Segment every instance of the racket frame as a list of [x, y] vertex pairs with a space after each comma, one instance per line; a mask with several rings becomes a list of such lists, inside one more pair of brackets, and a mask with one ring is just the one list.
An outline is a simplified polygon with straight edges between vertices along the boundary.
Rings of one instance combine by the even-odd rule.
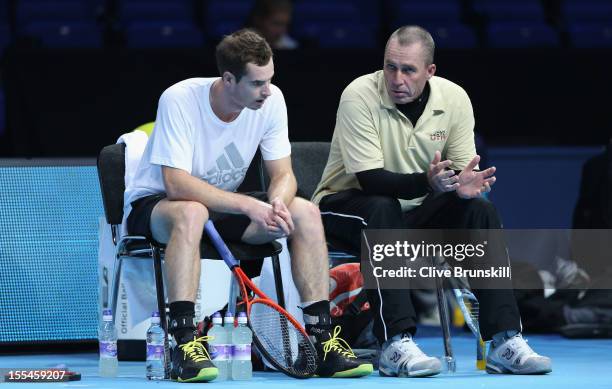
[[454, 288], [453, 291], [460, 309], [464, 317], [466, 323], [475, 337], [476, 339], [476, 366], [478, 370], [484, 370], [486, 367], [486, 343], [482, 338], [479, 327], [478, 317], [474, 318], [471, 311], [466, 304], [465, 297], [469, 300], [470, 304], [480, 304], [471, 291], [464, 288]]
[[[277, 369], [285, 374], [294, 378], [303, 379], [313, 377], [318, 366], [314, 366], [311, 374], [296, 374], [284, 367], [270, 355], [259, 338], [251, 323], [251, 308], [253, 304], [265, 304], [276, 310], [288, 320], [303, 335], [307, 343], [306, 346], [311, 348], [313, 355], [317, 355], [316, 350], [304, 328], [291, 314], [261, 291], [244, 272], [240, 267], [239, 262], [233, 255], [216, 230], [212, 221], [208, 220], [205, 225], [205, 229], [215, 247], [226, 264], [232, 272], [233, 277], [237, 280], [239, 289], [246, 307], [248, 322], [247, 324], [252, 331], [253, 335], [253, 341], [261, 354]], [[257, 297], [249, 299], [247, 288], [254, 292]], [[282, 342], [286, 342], [285, 338]]]

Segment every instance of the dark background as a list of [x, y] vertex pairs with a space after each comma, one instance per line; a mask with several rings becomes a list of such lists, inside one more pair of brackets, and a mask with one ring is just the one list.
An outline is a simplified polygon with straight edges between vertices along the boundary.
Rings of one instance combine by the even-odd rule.
[[[157, 100], [165, 88], [185, 78], [217, 76], [212, 49], [95, 50], [14, 48], [5, 54], [5, 80], [9, 132], [2, 139], [2, 156], [95, 156], [104, 145], [114, 142], [121, 134], [155, 118]], [[566, 49], [470, 49], [439, 50], [436, 57], [438, 74], [463, 86], [472, 99], [476, 120], [476, 130], [491, 145], [586, 145], [605, 144], [611, 133], [612, 121], [610, 110], [612, 78], [612, 50]], [[340, 93], [353, 78], [381, 68], [383, 49], [305, 50], [275, 53], [275, 76], [273, 81], [284, 93], [288, 108], [291, 140], [295, 141], [312, 140], [331, 140]]]
[[[476, 120], [476, 131], [489, 146], [592, 146], [608, 144], [612, 131], [610, 112], [612, 71], [612, 1], [599, 0], [293, 0], [293, 22], [288, 33], [300, 42], [300, 49], [275, 52], [276, 75], [273, 82], [283, 90], [288, 108], [291, 141], [331, 140], [340, 93], [355, 77], [381, 69], [385, 40], [396, 27], [407, 24], [421, 24], [431, 31], [436, 42], [437, 74], [463, 86], [472, 99]], [[0, 0], [0, 50], [5, 49], [0, 57], [0, 157], [93, 157], [106, 144], [114, 143], [120, 135], [154, 119], [158, 98], [165, 88], [185, 78], [217, 76], [213, 48], [222, 36], [243, 26], [254, 0]]]

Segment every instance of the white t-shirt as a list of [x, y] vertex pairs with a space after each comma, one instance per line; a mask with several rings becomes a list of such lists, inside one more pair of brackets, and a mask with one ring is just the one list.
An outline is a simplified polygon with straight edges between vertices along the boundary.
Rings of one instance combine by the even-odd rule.
[[221, 189], [234, 192], [242, 182], [259, 146], [264, 160], [277, 160], [290, 155], [286, 107], [283, 95], [278, 87], [271, 85], [271, 94], [259, 110], [243, 109], [237, 118], [229, 123], [223, 122], [213, 112], [209, 100], [211, 84], [219, 78], [191, 78], [173, 85], [164, 92], [159, 101], [155, 126], [144, 152], [132, 182], [127, 184], [124, 199], [124, 215], [130, 214], [132, 202], [145, 196], [165, 192], [162, 175], [161, 165], [181, 169]]

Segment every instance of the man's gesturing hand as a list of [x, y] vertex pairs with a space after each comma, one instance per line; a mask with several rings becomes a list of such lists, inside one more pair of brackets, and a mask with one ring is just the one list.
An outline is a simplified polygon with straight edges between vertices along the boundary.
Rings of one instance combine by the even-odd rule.
[[435, 192], [447, 192], [455, 190], [460, 186], [457, 182], [458, 178], [455, 174], [453, 170], [446, 170], [453, 162], [449, 160], [441, 161], [441, 152], [436, 150], [434, 158], [430, 164], [427, 176], [429, 184], [434, 191]]
[[480, 160], [480, 156], [476, 155], [461, 172], [458, 177], [458, 182], [459, 188], [457, 188], [457, 195], [462, 198], [467, 199], [476, 197], [483, 193], [487, 193], [491, 191], [491, 186], [495, 183], [496, 179], [493, 175], [496, 170], [495, 166], [476, 173], [473, 169], [476, 167]]

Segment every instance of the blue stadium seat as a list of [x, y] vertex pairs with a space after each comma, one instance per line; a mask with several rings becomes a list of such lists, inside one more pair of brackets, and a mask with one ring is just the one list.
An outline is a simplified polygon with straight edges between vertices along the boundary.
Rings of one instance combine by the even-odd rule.
[[8, 18], [9, 12], [9, 4], [8, 0], [0, 0], [0, 58], [2, 58], [3, 51], [7, 47], [10, 42], [10, 38], [9, 17]]
[[359, 21], [360, 14], [358, 5], [352, 2], [339, 0], [333, 1], [309, 0], [304, 0], [295, 2], [293, 19], [295, 23], [315, 21], [328, 22]]
[[128, 47], [137, 48], [166, 48], [170, 47], [183, 48], [195, 48], [203, 46], [204, 41], [202, 32], [191, 22], [183, 22], [171, 21], [167, 22], [157, 21], [149, 21], [147, 22], [132, 22], [125, 30]]
[[141, 22], [148, 21], [172, 21], [194, 22], [192, 2], [188, 0], [122, 0], [119, 5], [119, 18], [125, 26], [135, 21]]
[[572, 44], [574, 47], [587, 48], [612, 48], [612, 19], [607, 23], [574, 23], [570, 25], [569, 30]]
[[3, 52], [5, 48], [9, 45], [11, 36], [9, 26], [5, 24], [0, 24], [0, 59], [2, 56]]
[[16, 6], [16, 27], [17, 35], [36, 38], [46, 47], [101, 47], [103, 43], [101, 28], [95, 24], [97, 16], [103, 12], [105, 0], [60, 0], [56, 1], [40, 0], [19, 0]]
[[396, 1], [389, 3], [389, 11], [392, 16], [392, 24], [393, 28], [397, 28], [403, 25], [413, 24], [420, 25], [433, 24], [437, 25], [442, 24], [452, 24], [460, 21], [462, 14], [461, 6], [458, 1], [447, 0], [435, 1]]
[[297, 26], [292, 30], [298, 39], [305, 39], [316, 43], [321, 47], [332, 48], [340, 48], [344, 47], [351, 48], [373, 48], [377, 47], [376, 31], [369, 27], [356, 24], [343, 22], [339, 23], [333, 22], [318, 22], [314, 21], [307, 23], [305, 22]]
[[379, 8], [375, 2], [364, 0], [337, 0], [333, 1], [319, 0], [299, 0], [294, 3], [293, 22], [293, 26], [298, 26], [303, 23], [311, 23], [315, 22], [324, 23], [347, 23], [357, 24], [370, 28], [377, 28], [379, 23]]
[[9, 21], [8, 15], [9, 13], [9, 5], [8, 0], [0, 0], [0, 25], [8, 25]]
[[594, 22], [609, 23], [612, 19], [612, 2], [609, 0], [565, 0], [563, 3], [563, 12], [568, 21], [573, 22]]
[[320, 31], [319, 42], [320, 47], [327, 48], [375, 48], [377, 45], [376, 35], [369, 29], [362, 26], [352, 25], [340, 25], [326, 26]]
[[57, 21], [49, 21], [45, 22], [42, 21], [29, 23], [24, 27], [23, 34], [39, 39], [45, 47], [56, 48], [97, 48], [102, 47], [103, 41], [101, 28], [94, 22], [70, 21], [65, 22]]
[[491, 22], [522, 21], [543, 22], [545, 18], [544, 10], [540, 0], [475, 0], [473, 4], [476, 12], [486, 15]]
[[204, 11], [204, 22], [206, 33], [215, 40], [241, 28], [246, 22], [248, 15], [254, 4], [254, 0], [209, 0], [206, 4]]
[[321, 47], [356, 47], [367, 48], [376, 46], [376, 37], [378, 25], [378, 19], [372, 15], [371, 6], [362, 1], [339, 0], [335, 1], [309, 0], [303, 0], [295, 3], [294, 9], [292, 33], [298, 38], [305, 38], [312, 41], [318, 42]]
[[211, 37], [215, 39], [219, 39], [226, 35], [227, 35], [240, 29], [244, 26], [244, 21], [240, 20], [229, 20], [225, 21], [218, 21], [218, 22], [208, 26], [207, 34]]
[[390, 1], [388, 10], [392, 16], [392, 20], [391, 24], [393, 29], [406, 25], [419, 25], [425, 28], [432, 34], [437, 47], [456, 48], [472, 48], [477, 46], [477, 40], [474, 31], [467, 26], [461, 24], [461, 20], [463, 11], [460, 2], [456, 0], [448, 0], [430, 1], [426, 0], [410, 1], [395, 0]]
[[436, 48], [474, 48], [478, 46], [478, 43], [476, 35], [473, 29], [465, 25], [458, 23], [449, 23], [445, 24], [425, 24], [421, 25], [428, 30], [432, 36], [435, 42]]
[[490, 24], [487, 29], [488, 40], [489, 46], [499, 48], [517, 48], [540, 47], [558, 47], [560, 44], [558, 33], [552, 28], [544, 23], [514, 22], [499, 22]]
[[97, 14], [103, 10], [104, 0], [61, 0], [57, 1], [39, 0], [21, 0], [17, 2], [16, 13], [16, 18], [17, 28], [20, 32], [28, 24], [34, 22], [67, 21], [95, 21]]

